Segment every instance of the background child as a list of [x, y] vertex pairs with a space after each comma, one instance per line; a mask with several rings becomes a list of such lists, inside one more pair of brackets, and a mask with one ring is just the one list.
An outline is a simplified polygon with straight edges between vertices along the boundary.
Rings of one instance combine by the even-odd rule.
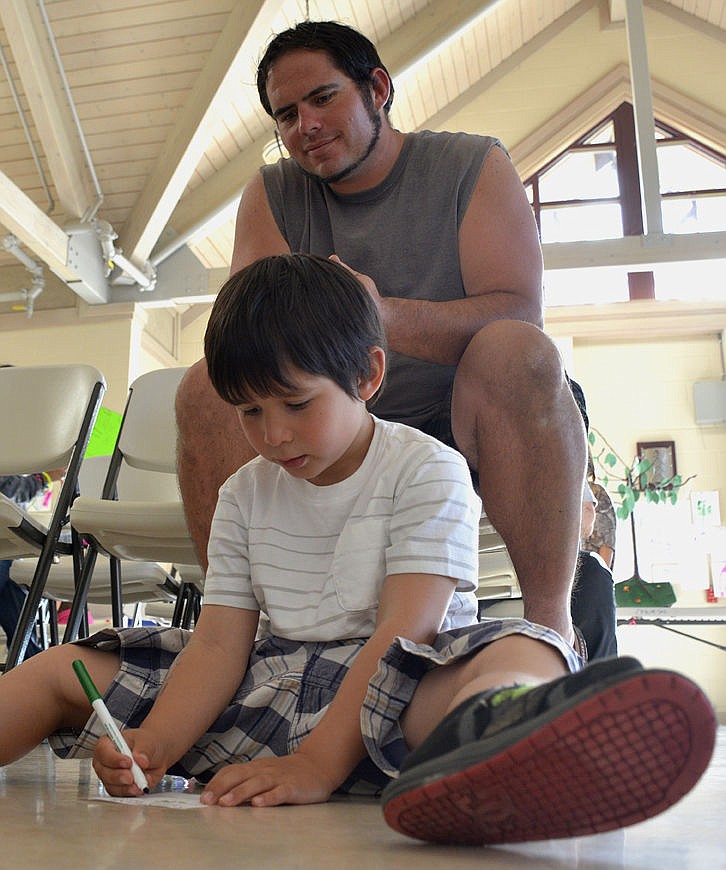
[[[0, 763], [19, 757], [47, 734], [56, 752], [73, 758], [94, 753], [94, 768], [112, 795], [138, 796], [127, 759], [116, 751], [102, 732], [70, 667], [81, 656], [152, 786], [168, 771], [206, 782], [201, 803], [227, 806], [250, 802], [256, 806], [324, 801], [336, 790], [370, 793], [384, 788], [385, 816], [395, 828], [424, 839], [487, 842], [583, 834], [619, 826], [659, 812], [691, 788], [709, 761], [715, 730], [713, 712], [697, 686], [674, 674], [647, 673], [632, 659], [605, 661], [584, 670], [574, 650], [555, 631], [518, 619], [476, 621], [477, 537], [481, 505], [461, 454], [412, 428], [375, 419], [365, 407], [382, 386], [385, 370], [384, 338], [375, 303], [354, 276], [339, 264], [309, 256], [289, 255], [261, 259], [232, 277], [221, 290], [209, 322], [204, 348], [212, 382], [222, 398], [236, 406], [243, 432], [259, 456], [238, 470], [222, 487], [212, 527], [204, 605], [194, 633], [173, 629], [135, 629], [101, 632], [86, 641], [36, 656], [0, 679]], [[660, 786], [648, 784], [657, 770]]]
[[[23, 509], [27, 509], [30, 503], [41, 494], [50, 493], [50, 488], [54, 482], [62, 479], [65, 473], [64, 468], [51, 471], [25, 475], [0, 476], [0, 494], [14, 502]], [[5, 634], [8, 650], [10, 646], [28, 591], [13, 581], [10, 575], [12, 560], [0, 558], [0, 626]], [[42, 647], [32, 635], [26, 647], [25, 656], [27, 658], [38, 653]]]

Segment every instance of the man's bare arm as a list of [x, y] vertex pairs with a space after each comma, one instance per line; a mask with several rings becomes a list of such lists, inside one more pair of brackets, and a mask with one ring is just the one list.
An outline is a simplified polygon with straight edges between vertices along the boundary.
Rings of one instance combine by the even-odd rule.
[[380, 296], [372, 279], [359, 275], [377, 302], [384, 324], [389, 347], [403, 354], [441, 364], [456, 365], [475, 333], [492, 321], [512, 318], [542, 326], [542, 259], [536, 224], [522, 185], [510, 160], [500, 148], [494, 146], [487, 158], [459, 232], [460, 261], [466, 297], [459, 300], [437, 302]]
[[230, 274], [234, 274], [245, 266], [265, 256], [290, 253], [290, 249], [278, 228], [271, 211], [265, 189], [262, 175], [258, 172], [248, 183], [243, 192], [237, 214], [234, 245], [230, 270]]

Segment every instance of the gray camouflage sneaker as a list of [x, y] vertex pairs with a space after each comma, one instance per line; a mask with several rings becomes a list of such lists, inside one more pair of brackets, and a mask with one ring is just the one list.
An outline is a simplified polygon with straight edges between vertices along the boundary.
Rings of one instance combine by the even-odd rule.
[[683, 675], [663, 670], [646, 670], [634, 659], [625, 657], [597, 661], [579, 672], [533, 688], [516, 687], [482, 693], [463, 702], [442, 721], [422, 745], [407, 756], [398, 779], [387, 786], [382, 796], [385, 819], [392, 828], [414, 838], [440, 843], [489, 844], [572, 837], [602, 832], [640, 822], [665, 810], [692, 789], [709, 763], [715, 741], [716, 719], [712, 706], [699, 687]]

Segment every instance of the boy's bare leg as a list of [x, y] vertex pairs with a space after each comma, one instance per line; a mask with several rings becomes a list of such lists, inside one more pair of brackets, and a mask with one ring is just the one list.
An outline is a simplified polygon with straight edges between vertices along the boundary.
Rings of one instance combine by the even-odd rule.
[[[385, 819], [394, 829], [418, 839], [443, 843], [490, 844], [584, 836], [634, 824], [664, 811], [692, 788], [707, 767], [713, 750], [717, 724], [714, 710], [705, 694], [684, 675], [658, 669], [646, 670], [632, 657], [603, 658], [574, 673], [564, 673], [564, 661], [553, 647], [549, 654], [540, 641], [514, 637], [499, 640], [463, 664], [438, 668], [423, 677], [402, 722], [405, 737], [414, 747], [402, 762], [399, 777], [390, 782], [382, 794]], [[432, 719], [453, 708], [431, 731]]]
[[468, 659], [429, 671], [421, 680], [401, 719], [402, 732], [410, 749], [418, 747], [447, 714], [468, 698], [485, 690], [515, 685], [538, 685], [566, 674], [568, 669], [560, 653], [549, 644], [519, 635], [513, 635], [496, 641]]
[[92, 708], [71, 665], [76, 658], [83, 661], [102, 696], [120, 667], [119, 657], [114, 653], [67, 644], [51, 648], [30, 658], [0, 678], [0, 767], [23, 757], [49, 735], [61, 728], [82, 728], [92, 713]]
[[204, 358], [189, 368], [178, 388], [176, 399], [176, 411], [178, 432], [177, 459], [179, 483], [189, 529], [202, 569], [207, 570], [207, 549], [212, 518], [216, 504], [219, 488], [230, 475], [256, 455], [245, 438], [233, 407], [222, 401], [212, 386], [208, 376], [206, 362]]

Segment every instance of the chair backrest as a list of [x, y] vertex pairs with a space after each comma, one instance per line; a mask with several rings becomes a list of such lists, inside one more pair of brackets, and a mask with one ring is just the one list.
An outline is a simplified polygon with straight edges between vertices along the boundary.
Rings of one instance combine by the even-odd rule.
[[[176, 476], [170, 473], [142, 470], [122, 462], [119, 471], [117, 483], [118, 495], [120, 499], [130, 501], [173, 501], [180, 498]], [[104, 483], [109, 467], [111, 456], [95, 456], [85, 458], [80, 469], [79, 482], [81, 495], [85, 497], [101, 498]]]
[[182, 367], [152, 371], [141, 376], [132, 383], [118, 444], [126, 462], [133, 468], [172, 474], [176, 474], [176, 421], [174, 407], [177, 387], [187, 369]]
[[480, 520], [479, 535], [479, 583], [477, 593], [479, 599], [504, 596], [509, 597], [519, 597], [521, 593], [516, 573], [504, 541], [485, 515]]
[[0, 428], [0, 475], [31, 474], [43, 470], [48, 471], [67, 466], [96, 385], [100, 385], [98, 403], [105, 390], [105, 380], [100, 371], [89, 365], [74, 365], [11, 367], [0, 368], [0, 405], [5, 415], [5, 422]]
[[[0, 428], [0, 475], [28, 474], [65, 468], [65, 476], [46, 527], [42, 527], [23, 511], [22, 516], [7, 510], [9, 506], [4, 503], [0, 522], [17, 534], [20, 544], [11, 557], [38, 554], [33, 578], [7, 656], [5, 671], [12, 669], [23, 657], [53, 560], [57, 555], [74, 553], [78, 564], [80, 552], [78, 537], [71, 534], [71, 541], [61, 541], [61, 531], [67, 526], [70, 508], [76, 493], [81, 462], [106, 386], [103, 376], [95, 367], [84, 365], [49, 366], [0, 368], [0, 405], [6, 413], [6, 421]], [[30, 553], [26, 553], [28, 543], [32, 543]]]

